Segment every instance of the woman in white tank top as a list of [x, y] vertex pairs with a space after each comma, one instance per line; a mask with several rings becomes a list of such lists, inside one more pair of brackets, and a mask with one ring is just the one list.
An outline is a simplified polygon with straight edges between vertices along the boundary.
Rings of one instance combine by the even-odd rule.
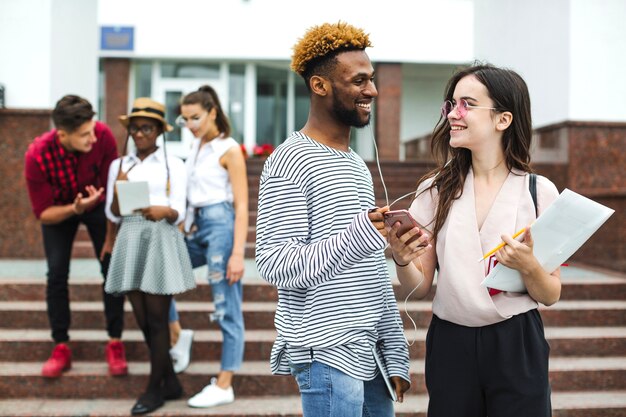
[[183, 97], [178, 123], [189, 128], [195, 137], [190, 154], [186, 162], [188, 181], [186, 229], [187, 235], [186, 241], [193, 267], [208, 265], [208, 281], [211, 286], [215, 311], [210, 317], [211, 321], [219, 323], [223, 337], [221, 370], [203, 390], [187, 401], [189, 406], [204, 408], [232, 402], [234, 398], [232, 383], [233, 375], [240, 367], [243, 360], [244, 342], [244, 326], [242, 310], [242, 278], [244, 271], [244, 252], [248, 229], [248, 190], [245, 158], [239, 145], [230, 135], [230, 124], [222, 109], [218, 96], [211, 86], [206, 85]]

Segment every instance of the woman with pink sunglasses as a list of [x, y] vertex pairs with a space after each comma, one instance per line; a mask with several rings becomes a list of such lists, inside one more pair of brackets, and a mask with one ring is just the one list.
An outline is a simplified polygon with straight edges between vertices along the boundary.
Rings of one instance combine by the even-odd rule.
[[[533, 254], [533, 239], [529, 226], [558, 196], [557, 187], [545, 177], [531, 175], [530, 154], [532, 131], [529, 93], [525, 81], [514, 71], [486, 64], [469, 66], [453, 75], [446, 88], [441, 117], [434, 130], [431, 147], [439, 166], [419, 180], [416, 196], [409, 211], [427, 231], [414, 228], [399, 237], [393, 231], [388, 234], [398, 278], [404, 286], [417, 287], [414, 293], [417, 298], [424, 298], [431, 290], [436, 272], [437, 287], [432, 309], [433, 315], [426, 338], [425, 378], [429, 396], [428, 416], [506, 417], [547, 417], [551, 415], [550, 387], [548, 377], [549, 346], [545, 338], [542, 320], [537, 308], [539, 303], [548, 306], [558, 301], [561, 290], [559, 270], [545, 272]], [[523, 293], [504, 292], [482, 286], [483, 279], [498, 262], [519, 271], [527, 291]], [[503, 241], [507, 244], [491, 256], [483, 256]], [[524, 238], [512, 239], [513, 232], [525, 228]]]

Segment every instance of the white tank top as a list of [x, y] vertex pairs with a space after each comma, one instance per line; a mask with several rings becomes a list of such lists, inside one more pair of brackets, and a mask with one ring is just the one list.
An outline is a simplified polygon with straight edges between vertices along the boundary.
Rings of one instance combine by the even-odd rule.
[[231, 182], [227, 171], [219, 162], [220, 158], [232, 147], [239, 147], [239, 144], [231, 137], [224, 138], [220, 136], [200, 147], [200, 139], [195, 139], [192, 144], [190, 155], [186, 162], [187, 173], [188, 177], [187, 197], [190, 207], [202, 207], [213, 204], [224, 202], [233, 202], [233, 196]]

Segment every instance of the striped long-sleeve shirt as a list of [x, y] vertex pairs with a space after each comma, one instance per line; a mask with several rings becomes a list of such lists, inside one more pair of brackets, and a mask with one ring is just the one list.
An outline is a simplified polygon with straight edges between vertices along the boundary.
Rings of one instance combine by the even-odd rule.
[[408, 380], [409, 357], [397, 306], [383, 253], [387, 242], [368, 219], [367, 213], [375, 204], [371, 175], [364, 161], [354, 151], [342, 152], [319, 143], [296, 131], [266, 160], [260, 181], [257, 227], [256, 260], [261, 277], [278, 288], [278, 302], [275, 319], [278, 335], [272, 350], [271, 369], [274, 374], [289, 374], [288, 362], [305, 363], [314, 360], [336, 368], [357, 379], [372, 380], [377, 374], [371, 348], [377, 341], [382, 342], [382, 351], [389, 373]]

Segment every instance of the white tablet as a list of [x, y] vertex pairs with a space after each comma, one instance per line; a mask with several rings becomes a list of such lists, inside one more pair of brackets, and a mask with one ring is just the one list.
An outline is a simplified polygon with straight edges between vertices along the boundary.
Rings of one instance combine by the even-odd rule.
[[386, 385], [388, 391], [393, 401], [396, 402], [398, 401], [396, 393], [394, 388], [392, 384], [387, 370], [384, 362], [379, 354], [377, 345], [372, 347], [372, 351], [375, 361], [380, 372]]

